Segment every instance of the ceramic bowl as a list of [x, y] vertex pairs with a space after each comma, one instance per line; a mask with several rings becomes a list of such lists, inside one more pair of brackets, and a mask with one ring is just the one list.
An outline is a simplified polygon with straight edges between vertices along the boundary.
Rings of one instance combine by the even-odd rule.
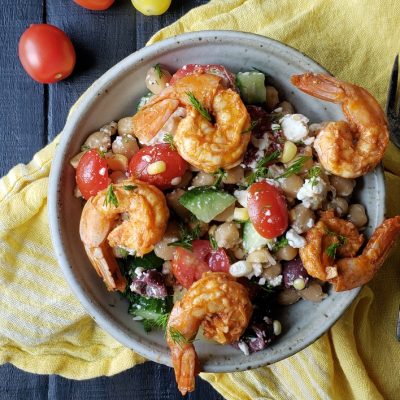
[[[293, 104], [298, 112], [305, 114], [313, 122], [343, 118], [340, 108], [336, 105], [320, 101], [300, 92], [290, 84], [290, 76], [308, 71], [327, 73], [321, 66], [296, 50], [274, 40], [252, 34], [228, 31], [207, 31], [186, 34], [165, 40], [136, 52], [113, 67], [94, 83], [77, 104], [64, 129], [52, 166], [49, 188], [49, 210], [51, 233], [58, 261], [73, 291], [88, 312], [101, 327], [121, 343], [147, 358], [171, 366], [168, 349], [163, 334], [158, 332], [145, 333], [141, 323], [133, 321], [127, 310], [127, 303], [116, 293], [109, 293], [89, 263], [78, 233], [82, 204], [73, 194], [75, 179], [74, 170], [68, 162], [79, 150], [86, 137], [104, 124], [128, 115], [133, 115], [139, 98], [147, 92], [144, 81], [146, 72], [150, 66], [160, 62], [173, 72], [186, 63], [213, 64], [223, 64], [234, 72], [250, 70], [254, 67], [266, 72], [270, 80], [283, 96]], [[280, 320], [284, 329], [276, 342], [265, 350], [247, 356], [230, 346], [222, 346], [201, 341], [196, 343], [196, 349], [201, 361], [203, 370], [209, 372], [227, 372], [249, 369], [279, 361], [299, 351], [313, 342], [333, 325], [358, 294], [358, 289], [342, 293], [329, 292], [329, 296], [320, 303], [301, 301], [291, 306], [283, 308]], [[384, 188], [382, 172], [379, 168], [359, 180], [356, 197], [366, 206], [369, 219], [368, 234], [384, 219]]]

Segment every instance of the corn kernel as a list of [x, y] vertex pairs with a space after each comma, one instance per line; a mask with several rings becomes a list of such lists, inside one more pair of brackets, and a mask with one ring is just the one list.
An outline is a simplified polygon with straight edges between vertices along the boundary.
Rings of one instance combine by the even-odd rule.
[[305, 287], [305, 282], [303, 278], [298, 278], [293, 281], [293, 287], [297, 290], [303, 290]]
[[247, 208], [235, 208], [234, 210], [233, 219], [237, 221], [247, 221], [249, 218], [249, 216]]
[[166, 171], [166, 163], [163, 161], [156, 161], [156, 162], [149, 164], [147, 168], [147, 173], [150, 175], [154, 175], [162, 173]]
[[284, 144], [283, 152], [282, 153], [281, 160], [279, 160], [283, 163], [286, 163], [290, 161], [296, 156], [297, 152], [297, 147], [294, 143], [290, 141], [286, 141]]
[[274, 320], [273, 323], [273, 328], [275, 336], [276, 336], [280, 335], [282, 331], [282, 327], [280, 322], [278, 320]]

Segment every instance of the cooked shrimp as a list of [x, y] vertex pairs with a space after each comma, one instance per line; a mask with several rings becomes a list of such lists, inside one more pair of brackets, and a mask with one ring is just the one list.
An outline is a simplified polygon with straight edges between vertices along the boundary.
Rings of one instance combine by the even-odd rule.
[[327, 252], [328, 247], [339, 242], [338, 236], [345, 238], [343, 243], [337, 249], [336, 254], [345, 257], [352, 257], [357, 253], [363, 242], [363, 236], [359, 234], [357, 229], [351, 222], [335, 217], [333, 212], [329, 211], [322, 214], [321, 218], [316, 225], [307, 232], [306, 237], [307, 243], [305, 247], [299, 249], [299, 254], [305, 268], [309, 275], [324, 281], [328, 280], [332, 270], [332, 261]]
[[363, 285], [367, 283], [372, 279], [384, 262], [400, 231], [400, 216], [396, 216], [385, 221], [377, 228], [369, 240], [361, 255], [357, 257], [339, 259], [336, 264], [337, 270], [337, 277], [330, 281], [335, 285], [335, 291], [343, 291], [352, 289]]
[[345, 82], [333, 77], [321, 74], [306, 73], [306, 74], [292, 76], [291, 80], [294, 85], [309, 95], [331, 102], [340, 104], [347, 121], [340, 121], [330, 122], [321, 128], [314, 143], [320, 162], [326, 170], [336, 175], [347, 178], [355, 178], [363, 175], [375, 168], [382, 159], [389, 140], [387, 120], [381, 107], [372, 95], [364, 89], [355, 85]]
[[[180, 122], [174, 135], [174, 142], [180, 155], [192, 165], [206, 172], [214, 172], [219, 168], [229, 169], [239, 164], [246, 150], [250, 137], [250, 131], [246, 131], [250, 124], [250, 118], [246, 108], [238, 94], [230, 89], [225, 89], [221, 83], [221, 78], [211, 74], [203, 74], [199, 75], [189, 75], [179, 80], [172, 86], [168, 87], [149, 103], [132, 118], [132, 123], [135, 134], [142, 143], [149, 143], [178, 106], [177, 102], [187, 110], [187, 114]], [[205, 119], [191, 103], [188, 93], [192, 93], [199, 103], [215, 117], [215, 124]], [[161, 111], [166, 106], [166, 112]]]
[[109, 290], [124, 290], [126, 283], [120, 272], [111, 248], [120, 247], [134, 252], [136, 256], [141, 256], [153, 250], [155, 244], [161, 240], [166, 229], [169, 213], [163, 193], [155, 187], [137, 180], [127, 180], [123, 182], [112, 185], [112, 192], [116, 200], [112, 202], [106, 201], [110, 189], [104, 189], [88, 200], [84, 207], [80, 222], [80, 236], [92, 265], [103, 279]]
[[[347, 221], [341, 220], [337, 218], [329, 219], [325, 216], [306, 234], [307, 245], [299, 250], [301, 260], [308, 274], [323, 281], [328, 281], [334, 284], [336, 291], [349, 290], [364, 285], [372, 279], [383, 263], [400, 230], [400, 216], [395, 217], [387, 220], [378, 227], [368, 242], [361, 255], [354, 257], [362, 243], [362, 235], [359, 235], [354, 225]], [[335, 260], [329, 257], [326, 251], [328, 247], [334, 243], [338, 243], [337, 238], [331, 232], [344, 237], [346, 242], [338, 248], [337, 254], [339, 258]]]
[[208, 109], [211, 107], [212, 100], [216, 93], [221, 88], [221, 78], [215, 75], [207, 74], [202, 75], [190, 75], [179, 80], [172, 86], [166, 87], [159, 95], [155, 96], [141, 109], [132, 118], [132, 128], [135, 135], [142, 144], [148, 144], [152, 139], [162, 128], [174, 112], [180, 105], [185, 107], [191, 104], [186, 92], [192, 92], [202, 105]]
[[195, 377], [200, 370], [199, 361], [192, 342], [203, 322], [204, 324], [204, 334], [208, 339], [212, 339], [221, 344], [231, 343], [238, 340], [248, 325], [252, 312], [252, 307], [247, 290], [227, 273], [205, 273], [203, 277], [192, 285], [181, 300], [175, 304], [168, 321], [167, 330], [167, 342], [171, 352], [172, 361], [179, 390], [184, 395], [188, 392], [193, 391], [195, 386]]

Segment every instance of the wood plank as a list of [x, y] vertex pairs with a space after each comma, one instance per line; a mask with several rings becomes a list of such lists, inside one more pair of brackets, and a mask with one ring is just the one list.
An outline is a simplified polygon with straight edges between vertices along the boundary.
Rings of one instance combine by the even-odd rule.
[[44, 135], [44, 86], [32, 80], [23, 69], [18, 58], [18, 42], [21, 35], [30, 24], [42, 22], [42, 7], [41, 2], [34, 0], [2, 0], [0, 18], [0, 39], [2, 46], [0, 53], [0, 117], [1, 125], [0, 136], [2, 144], [0, 162], [0, 176], [6, 174], [11, 167], [18, 163], [25, 163], [29, 161], [34, 153], [40, 149], [46, 142]]
[[55, 25], [64, 30], [72, 40], [77, 54], [77, 64], [71, 77], [54, 85], [49, 85], [48, 137], [51, 141], [63, 128], [69, 109], [79, 97], [94, 81], [115, 64], [136, 50], [135, 31], [135, 11], [129, 1], [118, 1], [107, 11], [93, 11], [87, 10], [77, 5], [73, 1], [57, 0], [47, 0], [46, 14], [47, 22]]

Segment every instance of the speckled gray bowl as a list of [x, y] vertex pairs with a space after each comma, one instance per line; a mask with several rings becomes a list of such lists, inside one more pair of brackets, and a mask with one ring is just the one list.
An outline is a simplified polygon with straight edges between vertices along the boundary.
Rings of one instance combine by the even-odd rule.
[[[127, 304], [117, 293], [109, 293], [90, 265], [79, 237], [78, 228], [82, 203], [73, 196], [74, 180], [74, 171], [68, 160], [78, 152], [87, 135], [106, 123], [134, 113], [137, 100], [146, 92], [144, 77], [149, 67], [159, 62], [167, 66], [172, 72], [187, 63], [205, 63], [223, 64], [235, 72], [255, 67], [268, 73], [273, 83], [288, 100], [293, 103], [297, 110], [310, 118], [313, 122], [340, 119], [342, 115], [339, 107], [315, 99], [296, 90], [290, 83], [290, 75], [307, 71], [326, 72], [321, 66], [297, 51], [283, 44], [267, 38], [251, 34], [227, 31], [208, 31], [187, 34], [166, 40], [138, 51], [117, 64], [101, 77], [86, 93], [65, 126], [52, 167], [49, 189], [49, 213], [52, 239], [57, 258], [72, 289], [87, 311], [101, 327], [123, 344], [151, 360], [170, 365], [169, 353], [162, 333], [158, 332], [145, 333], [141, 324], [132, 320], [127, 313]], [[249, 369], [279, 361], [295, 353], [309, 345], [331, 327], [358, 294], [359, 288], [345, 293], [331, 293], [323, 302], [316, 304], [304, 301], [283, 309], [280, 319], [283, 327], [283, 333], [275, 343], [266, 350], [247, 356], [229, 346], [222, 346], [204, 342], [196, 342], [196, 348], [202, 363], [203, 370], [209, 372], [226, 372]], [[368, 235], [384, 218], [384, 183], [381, 169], [377, 169], [360, 180], [357, 194], [361, 202], [366, 206], [369, 218]]]

